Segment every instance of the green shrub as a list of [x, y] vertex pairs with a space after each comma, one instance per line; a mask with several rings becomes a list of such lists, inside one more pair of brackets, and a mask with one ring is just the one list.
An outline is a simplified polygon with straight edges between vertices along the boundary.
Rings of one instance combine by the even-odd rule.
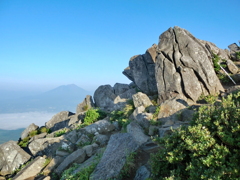
[[29, 136], [27, 137], [23, 139], [21, 139], [23, 140], [19, 142], [18, 145], [21, 147], [27, 147], [28, 143], [29, 143], [30, 137]]
[[32, 137], [39, 134], [38, 130], [34, 130], [30, 132], [29, 131], [29, 136]]
[[83, 110], [86, 111], [87, 111], [89, 107], [87, 106], [89, 105], [85, 105], [84, 107], [83, 105]]
[[160, 106], [157, 106], [155, 113], [153, 115], [153, 119], [156, 120], [158, 116], [160, 110]]
[[41, 127], [39, 130], [40, 135], [42, 133], [50, 133], [50, 129], [49, 129], [45, 127]]
[[57, 137], [59, 137], [67, 132], [66, 131], [65, 129], [62, 130], [58, 130], [60, 131], [55, 132], [54, 136]]
[[135, 168], [136, 164], [135, 163], [135, 158], [137, 154], [136, 152], [133, 152], [127, 155], [129, 156], [126, 157], [126, 161], [123, 167], [120, 172], [119, 178], [121, 179], [125, 179], [125, 178], [129, 177], [129, 176], [134, 168]]
[[237, 59], [240, 59], [240, 52], [236, 52], [236, 55]]
[[215, 72], [218, 73], [221, 69], [219, 63], [220, 59], [221, 60], [219, 56], [215, 54], [213, 54], [213, 59], [212, 59], [214, 67]]
[[98, 114], [98, 109], [94, 109], [92, 108], [90, 109], [86, 112], [84, 120], [84, 124], [89, 125], [97, 121], [100, 116], [99, 112]]
[[151, 157], [151, 164], [153, 179], [176, 179], [180, 180], [185, 179], [193, 180], [198, 179], [221, 179], [225, 180], [234, 179], [240, 179], [240, 117], [240, 108], [239, 104], [240, 100], [240, 91], [238, 93], [230, 95], [220, 103], [216, 105], [206, 106], [200, 107], [198, 112], [195, 117], [190, 126], [186, 127], [182, 127], [176, 130], [174, 130], [172, 134], [163, 138], [156, 138], [155, 141], [165, 147]]

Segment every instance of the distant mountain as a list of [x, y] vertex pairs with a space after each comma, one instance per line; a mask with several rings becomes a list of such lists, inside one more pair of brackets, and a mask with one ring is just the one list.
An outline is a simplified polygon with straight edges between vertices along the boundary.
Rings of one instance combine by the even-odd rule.
[[0, 129], [0, 144], [2, 144], [11, 140], [16, 141], [18, 141], [19, 137], [20, 138], [22, 131], [23, 133], [24, 128], [20, 128], [22, 129], [10, 130], [6, 130]]
[[36, 111], [57, 112], [65, 110], [67, 110], [75, 112], [77, 104], [78, 104], [84, 100], [85, 96], [89, 94], [89, 92], [73, 84], [69, 84], [71, 85], [63, 85], [49, 91], [42, 93], [38, 95], [22, 97], [21, 98], [9, 99], [2, 99], [0, 103], [0, 113], [16, 113], [23, 112]]

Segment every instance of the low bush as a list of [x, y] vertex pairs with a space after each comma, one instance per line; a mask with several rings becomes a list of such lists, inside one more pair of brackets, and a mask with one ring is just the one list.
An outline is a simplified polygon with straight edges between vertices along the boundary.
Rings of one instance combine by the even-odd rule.
[[176, 130], [174, 130], [172, 134], [163, 138], [156, 138], [155, 141], [159, 144], [165, 147], [151, 157], [152, 179], [170, 179], [183, 180], [187, 179], [191, 180], [200, 179], [221, 179], [225, 180], [236, 179], [240, 179], [240, 117], [240, 92], [230, 95], [220, 103], [213, 105], [200, 107], [198, 112], [195, 117], [190, 126], [186, 127], [182, 127]]

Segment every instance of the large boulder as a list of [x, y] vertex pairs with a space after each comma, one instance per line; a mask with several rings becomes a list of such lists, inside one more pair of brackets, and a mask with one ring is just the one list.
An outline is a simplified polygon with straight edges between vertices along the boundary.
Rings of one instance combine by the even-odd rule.
[[130, 88], [128, 84], [116, 83], [113, 88], [114, 89], [114, 93], [115, 95], [119, 95], [125, 92], [130, 89]]
[[219, 92], [224, 90], [214, 70], [210, 54], [208, 50], [204, 47], [202, 43], [186, 30], [175, 26], [174, 28], [170, 28], [162, 34], [159, 39], [158, 50], [158, 54], [156, 59], [155, 74], [156, 79], [157, 83], [158, 92], [160, 103], [165, 101], [165, 100], [180, 96], [180, 97], [188, 99], [191, 101], [197, 101], [201, 94], [207, 95], [210, 94], [218, 94]]
[[54, 155], [57, 149], [61, 148], [62, 149], [66, 149], [71, 146], [71, 142], [66, 140], [63, 135], [60, 137], [52, 138], [48, 138], [38, 139], [31, 142], [28, 147], [29, 147], [29, 149], [34, 156], [40, 156], [47, 155], [49, 157], [55, 156]]
[[153, 105], [151, 101], [147, 95], [141, 92], [139, 92], [137, 93], [132, 96], [134, 105], [135, 107], [139, 107], [142, 106], [147, 107], [151, 105]]
[[17, 176], [14, 176], [13, 180], [21, 180], [30, 178], [34, 179], [34, 177], [36, 177], [41, 171], [44, 167], [46, 160], [46, 158], [44, 157], [39, 156], [36, 158], [16, 175]]
[[78, 104], [77, 108], [76, 109], [76, 114], [78, 114], [87, 110], [91, 108], [95, 107], [92, 97], [93, 96], [87, 95], [83, 101], [82, 103]]
[[31, 124], [23, 131], [21, 135], [21, 139], [23, 139], [27, 137], [31, 131], [32, 131], [36, 130], [40, 127], [38, 126], [33, 123]]
[[232, 59], [234, 60], [238, 60], [239, 62], [240, 59], [237, 58], [236, 52], [240, 52], [240, 47], [235, 43], [232, 44], [227, 47], [230, 49], [230, 54]]
[[84, 129], [85, 129], [87, 133], [94, 134], [103, 134], [108, 133], [114, 130], [115, 128], [115, 126], [110, 122], [105, 119], [101, 120], [100, 120], [90, 125], [85, 127]]
[[106, 110], [107, 110], [111, 111], [111, 107], [114, 106], [114, 100], [117, 96], [114, 93], [114, 89], [109, 85], [103, 85], [99, 87], [98, 87], [96, 91], [94, 93], [94, 101], [97, 107], [100, 107]]
[[141, 55], [137, 55], [130, 58], [129, 65], [123, 72], [123, 74], [136, 84], [137, 87], [143, 92], [149, 95], [152, 95], [157, 94], [157, 89], [155, 75], [155, 59], [157, 54], [156, 51], [157, 45], [155, 44], [147, 50], [145, 54]]
[[126, 161], [127, 156], [138, 149], [139, 146], [134, 139], [129, 133], [119, 133], [111, 136], [105, 151], [100, 161], [93, 172], [90, 177], [90, 180], [109, 179], [114, 179], [118, 177], [120, 172]]
[[15, 170], [21, 166], [19, 165], [21, 165], [28, 161], [31, 157], [28, 153], [26, 153], [23, 149], [19, 147], [15, 141], [10, 141], [0, 145], [0, 174], [2, 175], [6, 175], [10, 174]]
[[63, 111], [61, 112], [60, 112], [55, 115], [46, 123], [46, 127], [50, 129], [52, 132], [55, 131], [56, 131], [63, 128], [68, 127], [69, 123], [70, 120], [72, 115], [74, 115], [74, 113], [67, 111]]

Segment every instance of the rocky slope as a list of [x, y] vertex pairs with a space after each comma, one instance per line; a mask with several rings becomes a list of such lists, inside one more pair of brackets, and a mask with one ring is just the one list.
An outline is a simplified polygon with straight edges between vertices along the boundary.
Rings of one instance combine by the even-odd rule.
[[[179, 27], [170, 28], [159, 36], [159, 45], [154, 45], [148, 49], [145, 54], [130, 57], [129, 66], [122, 72], [132, 81], [131, 85], [116, 83], [113, 88], [109, 85], [102, 85], [95, 92], [93, 97], [88, 96], [76, 107], [76, 113], [64, 111], [58, 113], [42, 127], [32, 124], [22, 132], [19, 142], [10, 141], [0, 145], [0, 179], [11, 178], [15, 180], [32, 179], [38, 180], [59, 179], [89, 179], [93, 180], [118, 179], [127, 179], [144, 180], [151, 176], [150, 159], [151, 154], [162, 149], [152, 141], [152, 137], [157, 136], [163, 137], [171, 133], [171, 129], [175, 129], [182, 125], [187, 125], [192, 118], [194, 111], [200, 105], [198, 100], [204, 95], [225, 95], [225, 90], [214, 70], [213, 58], [214, 54], [220, 57], [226, 65], [226, 70], [236, 75], [232, 76], [238, 81], [238, 68], [231, 60], [240, 60], [236, 54], [240, 49], [233, 44], [229, 47], [230, 51], [217, 48], [213, 43], [197, 39], [186, 30]], [[234, 85], [233, 89], [239, 87]]]

